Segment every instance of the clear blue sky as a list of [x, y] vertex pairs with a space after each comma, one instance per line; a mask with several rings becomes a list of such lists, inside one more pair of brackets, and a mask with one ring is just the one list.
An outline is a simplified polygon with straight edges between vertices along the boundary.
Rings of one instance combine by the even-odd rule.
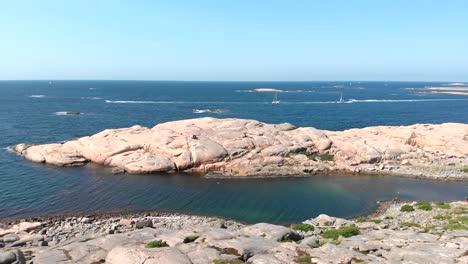
[[468, 0], [321, 0], [207, 0], [187, 1], [177, 0], [157, 1], [81, 0], [77, 1], [55, 0], [32, 0], [28, 1], [1, 1], [0, 6], [0, 79], [135, 79], [158, 80], [413, 80], [468, 81]]

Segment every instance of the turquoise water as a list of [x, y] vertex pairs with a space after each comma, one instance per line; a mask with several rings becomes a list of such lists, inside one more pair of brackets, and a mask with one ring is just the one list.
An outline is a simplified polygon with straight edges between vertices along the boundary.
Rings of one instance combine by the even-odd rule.
[[[443, 83], [315, 82], [154, 82], [108, 81], [38, 81], [20, 82], [0, 81], [0, 147], [4, 148], [19, 143], [50, 143], [96, 133], [107, 128], [127, 127], [136, 124], [151, 127], [160, 122], [204, 116], [250, 118], [272, 123], [289, 122], [299, 126], [312, 126], [323, 129], [337, 130], [374, 125], [405, 125], [417, 123], [468, 122], [468, 97], [448, 95], [422, 95], [417, 93], [419, 88], [444, 85]], [[113, 175], [105, 168], [89, 166], [77, 168], [62, 168], [29, 162], [4, 149], [0, 154], [0, 218], [15, 218], [50, 214], [128, 210], [161, 210], [221, 216], [248, 222], [266, 221], [273, 222], [292, 222], [309, 218], [321, 213], [345, 216], [367, 213], [376, 208], [376, 200], [385, 200], [397, 197], [410, 200], [459, 200], [468, 196], [468, 182], [438, 182], [392, 177], [348, 177], [316, 176], [308, 178], [230, 180], [206, 179], [191, 175]], [[272, 94], [248, 92], [256, 87], [271, 87], [291, 91], [279, 95], [282, 104], [271, 106]], [[212, 113], [194, 114], [192, 109], [224, 108], [224, 113]], [[73, 116], [59, 115], [64, 111], [81, 111], [83, 115]], [[348, 103], [336, 104], [342, 92]]]

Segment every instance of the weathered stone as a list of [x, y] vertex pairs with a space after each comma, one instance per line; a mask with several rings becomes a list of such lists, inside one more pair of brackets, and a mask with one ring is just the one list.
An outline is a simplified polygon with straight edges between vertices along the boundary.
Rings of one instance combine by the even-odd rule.
[[[71, 166], [83, 164], [89, 161], [112, 167], [119, 172], [140, 173], [149, 173], [165, 171], [216, 172], [220, 175], [233, 176], [277, 175], [293, 175], [309, 173], [315, 171], [336, 170], [357, 173], [362, 169], [368, 172], [379, 173], [384, 170], [396, 175], [403, 174], [426, 177], [461, 178], [467, 177], [452, 159], [459, 159], [462, 165], [468, 163], [468, 142], [464, 137], [468, 132], [468, 124], [448, 123], [438, 125], [388, 126], [381, 126], [341, 131], [321, 131], [314, 128], [296, 128], [290, 124], [270, 125], [253, 120], [200, 118], [163, 123], [150, 128], [138, 126], [120, 129], [108, 129], [94, 135], [69, 141], [63, 144], [30, 145], [20, 144], [12, 148], [19, 154], [35, 162], [43, 162], [60, 166]], [[421, 157], [425, 157], [430, 161], [421, 166]], [[396, 162], [401, 162], [404, 166], [392, 167]]]

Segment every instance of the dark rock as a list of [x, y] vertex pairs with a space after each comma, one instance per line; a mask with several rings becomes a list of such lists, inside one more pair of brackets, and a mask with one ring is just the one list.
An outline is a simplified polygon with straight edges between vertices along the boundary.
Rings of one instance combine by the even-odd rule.
[[41, 241], [36, 244], [41, 247], [48, 246], [48, 242], [46, 241]]
[[19, 240], [11, 244], [11, 247], [21, 247], [26, 245], [27, 241], [21, 240]]
[[287, 234], [283, 237], [283, 239], [281, 240], [285, 241], [290, 240], [295, 241], [299, 241], [303, 239], [303, 238], [304, 237], [299, 234], [295, 232], [291, 232]]

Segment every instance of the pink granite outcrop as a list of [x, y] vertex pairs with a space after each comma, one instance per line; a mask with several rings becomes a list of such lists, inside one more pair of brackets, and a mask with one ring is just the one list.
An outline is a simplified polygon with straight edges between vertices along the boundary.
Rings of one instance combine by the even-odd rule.
[[[255, 120], [233, 119], [200, 118], [163, 123], [149, 128], [139, 126], [117, 129], [108, 129], [91, 136], [76, 139], [60, 144], [29, 145], [20, 143], [13, 148], [17, 153], [34, 162], [42, 162], [59, 166], [75, 166], [92, 162], [118, 168], [129, 173], [146, 173], [180, 171], [199, 172], [214, 172], [226, 176], [284, 175], [302, 174], [324, 171], [377, 171], [415, 174], [412, 169], [419, 167], [439, 169], [446, 168], [442, 176], [463, 178], [468, 176], [460, 169], [467, 164], [468, 150], [468, 124], [455, 123], [433, 124], [418, 124], [410, 126], [381, 126], [341, 131], [328, 131], [307, 127], [297, 128], [289, 123], [279, 124], [267, 124]], [[435, 171], [436, 177], [440, 176], [440, 171]], [[417, 174], [421, 174], [420, 170], [416, 170]]]

